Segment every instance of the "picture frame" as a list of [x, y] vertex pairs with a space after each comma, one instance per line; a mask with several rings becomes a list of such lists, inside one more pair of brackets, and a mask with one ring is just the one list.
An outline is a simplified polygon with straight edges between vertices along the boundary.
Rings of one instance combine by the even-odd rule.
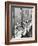
[[[14, 2], [9, 1], [5, 2], [5, 44], [9, 45], [10, 44], [16, 44], [29, 43], [36, 43], [37, 41], [37, 4], [36, 3], [32, 3], [20, 2]], [[27, 32], [28, 32], [28, 33], [27, 34]]]

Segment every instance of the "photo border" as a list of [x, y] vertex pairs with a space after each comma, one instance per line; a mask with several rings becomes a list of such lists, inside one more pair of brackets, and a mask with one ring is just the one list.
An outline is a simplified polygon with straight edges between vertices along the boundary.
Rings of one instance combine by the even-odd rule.
[[[37, 41], [37, 4], [35, 3], [30, 3], [20, 2], [16, 2], [6, 1], [5, 4], [5, 43], [6, 45], [13, 44], [17, 44], [28, 43], [36, 43]], [[9, 18], [10, 20], [9, 15], [9, 5], [11, 4], [15, 4], [18, 5], [16, 4], [21, 5], [19, 4], [24, 5], [30, 5], [35, 6], [35, 40], [31, 41], [22, 41], [18, 42], [20, 41], [16, 42], [9, 42]]]

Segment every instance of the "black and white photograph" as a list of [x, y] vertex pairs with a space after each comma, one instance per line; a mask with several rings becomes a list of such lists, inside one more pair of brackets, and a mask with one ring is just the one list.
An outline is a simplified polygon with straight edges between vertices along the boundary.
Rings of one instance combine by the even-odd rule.
[[12, 29], [12, 34], [14, 38], [21, 38], [32, 37], [32, 8], [27, 8], [29, 7], [25, 8], [27, 7], [23, 8], [19, 8], [19, 7], [14, 8], [16, 7], [12, 7], [12, 15], [11, 19], [13, 19], [11, 21], [12, 25], [11, 23]]

